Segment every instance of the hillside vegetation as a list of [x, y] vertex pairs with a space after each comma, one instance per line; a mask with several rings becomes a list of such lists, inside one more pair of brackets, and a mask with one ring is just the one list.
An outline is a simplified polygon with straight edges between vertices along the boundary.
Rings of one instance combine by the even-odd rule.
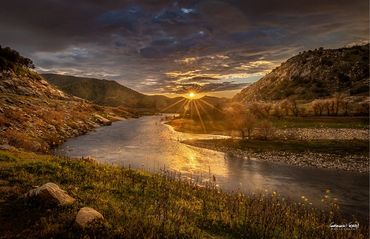
[[347, 96], [358, 96], [360, 95], [367, 96], [369, 92], [369, 44], [361, 46], [355, 46], [350, 48], [330, 49], [319, 49], [306, 51], [289, 59], [271, 72], [255, 83], [244, 89], [232, 98], [236, 101], [246, 102], [254, 100], [261, 101], [265, 101], [282, 100], [288, 98], [292, 98], [300, 100], [312, 100], [320, 98], [328, 98], [340, 93]]

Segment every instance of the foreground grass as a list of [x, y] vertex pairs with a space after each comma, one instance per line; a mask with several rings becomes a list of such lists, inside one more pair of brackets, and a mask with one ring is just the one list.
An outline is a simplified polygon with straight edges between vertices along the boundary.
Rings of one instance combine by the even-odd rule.
[[280, 152], [303, 153], [307, 152], [332, 154], [337, 155], [361, 155], [368, 156], [369, 148], [369, 141], [365, 140], [328, 140], [324, 139], [318, 140], [281, 140], [277, 139], [265, 140], [252, 139], [250, 140], [228, 139], [213, 139], [209, 140], [202, 140], [188, 141], [184, 142], [193, 145], [192, 141], [198, 143], [196, 144], [209, 145], [213, 148], [221, 148], [225, 147], [229, 149], [239, 149], [245, 151], [249, 151], [257, 153], [266, 152]]
[[[331, 231], [329, 227], [330, 222], [344, 223], [336, 211], [334, 205], [329, 204], [325, 213], [312, 208], [307, 204], [290, 202], [274, 195], [258, 195], [226, 194], [210, 186], [204, 188], [179, 180], [176, 174], [167, 172], [162, 175], [151, 174], [118, 167], [101, 165], [94, 163], [49, 156], [45, 156], [19, 151], [9, 152], [0, 150], [0, 238], [125, 238], [368, 238], [368, 226], [361, 225], [360, 230], [348, 231]], [[43, 206], [25, 202], [20, 196], [36, 185], [40, 185], [48, 182], [56, 182], [78, 201], [72, 206], [44, 210]], [[92, 230], [80, 230], [74, 227], [73, 221], [78, 209], [83, 206], [90, 206], [101, 212], [107, 221], [97, 226]]]

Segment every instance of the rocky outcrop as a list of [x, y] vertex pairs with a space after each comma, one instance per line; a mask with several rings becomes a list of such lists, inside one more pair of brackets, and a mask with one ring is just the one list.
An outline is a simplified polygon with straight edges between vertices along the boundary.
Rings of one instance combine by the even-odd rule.
[[31, 190], [25, 195], [26, 198], [31, 199], [35, 199], [40, 201], [45, 205], [57, 205], [59, 206], [73, 204], [75, 201], [75, 199], [69, 195], [57, 185], [53, 183], [50, 182]]
[[331, 49], [319, 49], [312, 51], [307, 51], [291, 58], [255, 83], [244, 89], [232, 99], [236, 101], [246, 102], [256, 100], [260, 101], [281, 100], [290, 97], [297, 99], [314, 100], [312, 99], [332, 97], [336, 92], [351, 96], [364, 95], [368, 95], [369, 91], [368, 85], [369, 83], [369, 44], [362, 46], [357, 46], [349, 48]]
[[59, 99], [66, 99], [67, 95], [61, 91], [53, 87], [46, 81], [35, 72], [29, 69], [23, 69], [25, 70], [21, 73], [16, 74], [16, 73], [10, 70], [0, 72], [0, 92], [5, 93], [29, 96], [43, 97]]
[[98, 220], [102, 220], [104, 219], [103, 215], [94, 209], [89, 207], [82, 207], [77, 214], [75, 219], [75, 223], [82, 228], [84, 228], [90, 224], [91, 223]]

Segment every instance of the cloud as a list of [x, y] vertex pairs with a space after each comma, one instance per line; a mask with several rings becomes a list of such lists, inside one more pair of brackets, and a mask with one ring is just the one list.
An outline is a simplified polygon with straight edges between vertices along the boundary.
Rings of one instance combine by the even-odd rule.
[[320, 47], [333, 48], [367, 40], [369, 32], [368, 13], [369, 4], [367, 0], [313, 0], [309, 1], [297, 0], [264, 0], [260, 1], [244, 0], [200, 0], [178, 1], [156, 0], [124, 0], [110, 1], [88, 0], [45, 0], [31, 1], [14, 0], [3, 2], [0, 11], [0, 44], [13, 47], [26, 56], [32, 58], [40, 71], [68, 73], [77, 75], [112, 79], [142, 92], [171, 92], [195, 85], [204, 92], [212, 92], [238, 88], [259, 78], [284, 61], [301, 51]]

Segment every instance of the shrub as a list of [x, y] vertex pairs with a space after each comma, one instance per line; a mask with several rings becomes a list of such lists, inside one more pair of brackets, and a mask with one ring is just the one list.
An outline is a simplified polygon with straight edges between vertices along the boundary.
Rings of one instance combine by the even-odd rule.
[[33, 151], [41, 151], [45, 150], [45, 145], [42, 145], [33, 138], [27, 134], [13, 129], [8, 129], [3, 133], [2, 137], [6, 138], [8, 140], [8, 144], [17, 147]]
[[8, 47], [2, 48], [0, 45], [0, 70], [4, 70], [9, 69], [15, 70], [18, 66], [29, 68], [34, 68], [33, 62], [28, 58], [26, 58], [20, 55], [17, 51], [12, 49]]

